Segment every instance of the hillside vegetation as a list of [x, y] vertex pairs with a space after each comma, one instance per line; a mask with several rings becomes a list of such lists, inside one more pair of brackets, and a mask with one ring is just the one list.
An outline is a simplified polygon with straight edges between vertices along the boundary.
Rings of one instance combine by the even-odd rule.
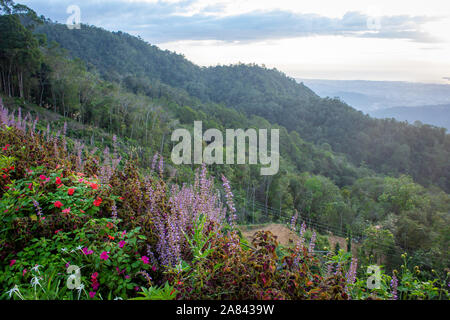
[[[375, 120], [336, 100], [319, 98], [312, 91], [276, 70], [243, 64], [202, 68], [171, 52], [161, 50], [125, 33], [113, 33], [91, 26], [82, 26], [81, 30], [69, 30], [63, 25], [40, 21], [32, 10], [21, 5], [0, 16], [0, 94], [3, 99], [1, 138], [3, 178], [1, 186], [0, 216], [5, 226], [0, 238], [3, 271], [2, 286], [13, 286], [31, 278], [23, 278], [35, 264], [49, 267], [48, 273], [59, 272], [68, 262], [86, 266], [93, 278], [84, 278], [85, 287], [91, 286], [94, 298], [135, 297], [134, 287], [146, 294], [177, 291], [176, 298], [284, 298], [289, 299], [394, 297], [391, 276], [403, 265], [403, 275], [417, 282], [417, 292], [405, 286], [403, 298], [442, 298], [448, 273], [450, 234], [449, 160], [450, 140], [444, 129], [427, 126], [414, 126], [389, 120]], [[172, 131], [176, 128], [192, 129], [194, 120], [202, 120], [204, 129], [251, 128], [280, 129], [280, 171], [275, 176], [260, 176], [260, 165], [174, 165], [170, 160]], [[276, 222], [286, 224], [293, 216], [309, 230], [291, 225], [293, 232], [299, 233], [299, 243], [279, 251], [270, 234], [261, 232], [251, 246], [240, 236], [235, 224]], [[363, 291], [366, 266], [381, 262], [385, 273], [383, 291]], [[330, 232], [347, 237], [349, 249], [330, 247], [327, 238]], [[316, 245], [322, 251], [330, 251], [327, 262], [320, 262], [313, 249]], [[351, 257], [352, 238], [360, 241], [357, 256]], [[57, 297], [75, 297], [73, 292], [65, 291]], [[207, 171], [214, 177], [224, 177], [222, 181], [207, 177]], [[311, 241], [310, 251], [302, 241]], [[98, 281], [105, 287], [98, 292]], [[124, 251], [125, 242], [133, 245]], [[101, 269], [105, 276], [97, 280]], [[292, 274], [295, 284], [287, 280]]]
[[[192, 64], [180, 55], [159, 49], [146, 43], [140, 39], [121, 32], [114, 33], [92, 26], [84, 26], [79, 30], [70, 30], [64, 25], [48, 22], [38, 28], [36, 32], [45, 34], [50, 42], [55, 41], [68, 50], [70, 55], [81, 59], [96, 69], [107, 80], [122, 81], [127, 88], [152, 97], [159, 96], [159, 91], [150, 89], [155, 86], [154, 82], [166, 84], [202, 101], [218, 103], [242, 112], [250, 117], [255, 115], [263, 117], [270, 122], [284, 126], [289, 131], [295, 131], [305, 140], [319, 145], [328, 144], [334, 151], [344, 153], [352, 163], [358, 166], [363, 163], [376, 171], [390, 175], [409, 174], [418, 182], [425, 185], [436, 184], [448, 192], [450, 188], [450, 139], [443, 128], [437, 128], [427, 125], [417, 127], [394, 121], [373, 119], [354, 109], [337, 99], [321, 99], [308, 88], [274, 69], [270, 70], [256, 65], [237, 65], [202, 68]], [[197, 102], [189, 105], [196, 110]]]
[[[96, 154], [95, 150], [82, 149], [72, 139], [49, 132], [42, 134], [36, 131], [36, 121], [31, 121], [9, 114], [0, 103], [0, 121], [1, 169], [4, 173], [0, 182], [0, 209], [2, 226], [0, 255], [2, 259], [0, 278], [3, 299], [167, 299], [331, 299], [335, 300], [358, 299], [448, 299], [447, 278], [427, 280], [418, 267], [408, 270], [408, 257], [404, 254], [402, 268], [389, 275], [380, 271], [377, 289], [366, 289], [367, 277], [364, 271], [366, 264], [353, 257], [351, 253], [340, 250], [321, 258], [315, 250], [317, 234], [306, 229], [305, 223], [299, 228], [296, 223], [298, 217], [294, 215], [290, 226], [293, 233], [299, 232], [296, 243], [281, 247], [270, 232], [260, 231], [253, 236], [251, 244], [241, 237], [236, 225], [233, 197], [228, 180], [222, 175], [223, 190], [226, 201], [222, 202], [215, 191], [213, 177], [209, 176], [204, 165], [198, 172], [193, 186], [171, 184], [164, 174], [162, 157], [157, 156], [151, 172], [145, 176], [139, 173], [131, 160], [121, 165], [115, 149], [110, 153]], [[67, 285], [67, 273], [73, 275], [71, 286]]]

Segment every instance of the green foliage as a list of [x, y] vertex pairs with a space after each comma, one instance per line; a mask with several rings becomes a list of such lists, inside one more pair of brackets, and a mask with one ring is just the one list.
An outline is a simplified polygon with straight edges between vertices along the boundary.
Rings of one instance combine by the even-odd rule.
[[144, 297], [139, 297], [131, 299], [132, 300], [174, 300], [176, 297], [176, 290], [166, 282], [164, 286], [165, 287], [156, 287], [152, 286], [148, 288], [143, 288], [145, 287], [141, 287], [142, 291], [138, 293]]
[[210, 242], [211, 238], [215, 236], [215, 232], [210, 232], [205, 236], [204, 230], [206, 223], [206, 216], [200, 215], [194, 225], [194, 228], [192, 236], [184, 235], [192, 251], [193, 258], [194, 262], [199, 262], [206, 259], [212, 251]]

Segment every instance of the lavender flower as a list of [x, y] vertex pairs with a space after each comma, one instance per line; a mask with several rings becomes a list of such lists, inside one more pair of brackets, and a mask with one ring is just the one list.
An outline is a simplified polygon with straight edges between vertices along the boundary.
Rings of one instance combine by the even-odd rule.
[[357, 258], [352, 258], [352, 260], [348, 271], [346, 274], [347, 284], [353, 284], [356, 278], [357, 264]]
[[315, 244], [316, 238], [316, 233], [314, 230], [313, 233], [311, 237], [308, 251], [311, 253], [314, 251]]
[[42, 217], [42, 210], [40, 206], [39, 205], [38, 201], [37, 201], [34, 199], [32, 199], [33, 204], [36, 210], [37, 214], [38, 217]]
[[115, 220], [118, 218], [117, 213], [117, 207], [115, 203], [113, 203], [115, 204], [111, 206], [112, 217], [114, 221]]
[[[181, 188], [175, 185], [171, 187], [168, 202], [169, 212], [166, 207], [161, 208], [161, 198], [165, 197], [167, 191], [164, 183], [159, 180], [153, 183], [151, 178], [147, 177], [146, 182], [146, 192], [145, 197], [148, 211], [152, 217], [156, 231], [158, 235], [158, 241], [155, 248], [160, 264], [173, 267], [179, 264], [182, 258], [183, 248], [187, 247], [185, 235], [189, 236], [194, 228], [194, 224], [202, 213], [206, 218], [204, 233], [213, 232], [218, 232], [225, 224], [226, 211], [217, 194], [215, 194], [213, 187], [213, 177], [207, 178], [206, 169], [204, 166], [200, 175], [196, 174], [194, 185], [192, 186], [183, 185]], [[230, 190], [228, 201], [232, 201]], [[148, 252], [149, 257], [153, 256]]]
[[233, 226], [236, 219], [236, 215], [235, 214], [236, 210], [234, 206], [233, 200], [233, 196], [229, 182], [226, 177], [222, 175], [223, 186], [225, 191], [225, 196], [227, 205], [230, 211], [229, 221], [230, 225], [232, 225]]
[[301, 258], [304, 245], [303, 244], [305, 239], [304, 238], [304, 234], [306, 230], [306, 226], [305, 222], [303, 222], [299, 233], [299, 239], [295, 248], [295, 252], [296, 256], [293, 263], [297, 267], [299, 266], [300, 258]]
[[296, 224], [298, 217], [298, 213], [297, 210], [291, 219], [291, 222], [290, 227], [293, 232], [297, 231], [296, 230]]
[[391, 283], [393, 297], [392, 298], [393, 300], [397, 300], [398, 298], [397, 294], [398, 280], [394, 272], [390, 285]]
[[151, 172], [153, 172], [155, 170], [157, 158], [158, 158], [158, 153], [154, 153], [156, 154], [153, 156], [151, 168]]
[[160, 177], [164, 176], [163, 175], [164, 165], [164, 160], [162, 155], [160, 155], [160, 158], [158, 168]]

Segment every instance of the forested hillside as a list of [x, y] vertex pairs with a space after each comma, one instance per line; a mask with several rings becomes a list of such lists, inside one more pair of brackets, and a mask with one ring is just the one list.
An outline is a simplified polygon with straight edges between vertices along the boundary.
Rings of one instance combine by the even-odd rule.
[[[135, 159], [134, 168], [122, 173], [115, 163], [117, 179], [132, 174], [130, 179], [143, 187], [145, 183], [140, 175], [154, 171], [157, 152], [166, 159], [160, 178], [166, 175], [168, 188], [198, 183], [197, 165], [174, 166], [170, 161], [170, 153], [174, 144], [169, 139], [174, 128], [192, 129], [194, 119], [203, 121], [204, 129], [251, 128], [280, 129], [280, 171], [275, 176], [260, 176], [259, 165], [209, 166], [208, 171], [216, 177], [227, 176], [231, 183], [236, 207], [237, 221], [242, 224], [274, 221], [283, 223], [297, 212], [302, 220], [321, 227], [321, 232], [337, 231], [360, 240], [360, 260], [369, 263], [382, 260], [389, 271], [401, 264], [400, 254], [407, 251], [413, 264], [421, 265], [431, 278], [433, 267], [443, 273], [449, 262], [450, 176], [450, 137], [444, 129], [427, 126], [414, 126], [391, 120], [373, 119], [338, 100], [320, 98], [308, 88], [274, 69], [242, 64], [204, 68], [196, 66], [179, 55], [151, 46], [140, 39], [121, 32], [114, 33], [84, 24], [80, 30], [69, 30], [66, 26], [46, 21], [41, 23], [34, 12], [20, 7], [15, 11], [0, 16], [0, 91], [4, 104], [13, 114], [5, 114], [3, 143], [8, 144], [8, 139], [25, 139], [20, 132], [7, 133], [17, 119], [31, 121], [33, 128], [48, 136], [67, 136], [73, 155], [61, 157], [49, 170], [56, 177], [58, 165], [73, 160], [75, 168], [69, 171], [81, 171], [81, 156], [106, 161], [106, 171], [111, 169], [110, 151], [114, 150], [114, 159]], [[140, 207], [143, 198], [133, 199], [116, 208], [129, 225], [138, 227], [127, 210], [143, 216]], [[17, 205], [9, 191], [10, 186], [6, 182], [2, 186], [8, 210]], [[15, 148], [5, 161], [5, 165], [16, 156], [26, 163], [26, 157]], [[67, 142], [56, 140], [54, 150], [65, 150]], [[15, 178], [28, 182], [23, 168]], [[268, 217], [268, 206], [278, 213], [276, 217]], [[86, 165], [84, 174], [99, 174]], [[52, 147], [39, 140], [43, 151]], [[109, 206], [101, 212], [105, 215], [113, 209]], [[33, 211], [33, 203], [29, 202], [26, 210]], [[116, 181], [123, 192], [124, 184]], [[5, 212], [3, 218], [12, 221]], [[328, 247], [323, 241], [321, 249]]]
[[[120, 80], [135, 91], [141, 86], [147, 86], [149, 81], [158, 81], [182, 90], [204, 102], [212, 101], [243, 112], [248, 116], [256, 115], [261, 116], [272, 123], [276, 123], [298, 133], [305, 140], [319, 145], [328, 144], [334, 151], [346, 154], [351, 162], [357, 166], [364, 164], [379, 172], [391, 175], [409, 174], [418, 182], [426, 186], [433, 184], [438, 185], [446, 191], [450, 190], [450, 168], [447, 160], [450, 156], [450, 138], [443, 129], [429, 126], [415, 127], [389, 120], [375, 120], [359, 112], [338, 100], [320, 98], [306, 87], [276, 70], [270, 70], [254, 65], [239, 65], [202, 68], [194, 65], [179, 55], [159, 49], [146, 43], [140, 39], [121, 32], [113, 33], [91, 26], [84, 26], [79, 30], [69, 30], [63, 25], [48, 22], [38, 28], [36, 32], [46, 34], [49, 41], [56, 41], [64, 48], [68, 49], [71, 56], [80, 58], [94, 66], [105, 79]], [[143, 89], [144, 94], [152, 96], [148, 89]]]

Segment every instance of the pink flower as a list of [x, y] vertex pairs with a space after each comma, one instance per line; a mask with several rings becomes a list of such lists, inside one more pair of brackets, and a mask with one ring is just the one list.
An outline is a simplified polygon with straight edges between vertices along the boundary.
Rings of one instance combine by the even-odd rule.
[[122, 240], [122, 241], [119, 242], [119, 248], [123, 248], [126, 243], [126, 242]]
[[103, 251], [100, 256], [100, 259], [105, 260], [105, 261], [108, 260], [109, 256], [108, 255], [109, 252]]
[[149, 258], [145, 256], [142, 256], [141, 258], [144, 264], [149, 264]]
[[23, 271], [23, 275], [24, 277], [27, 272], [27, 269], [24, 269]]
[[71, 210], [70, 207], [65, 209], [61, 212], [64, 213], [70, 213]]
[[41, 175], [38, 177], [42, 180], [46, 180], [47, 179], [45, 175]]
[[82, 250], [85, 255], [89, 255], [93, 253], [93, 250], [87, 250], [89, 249], [85, 247], [85, 248], [82, 249]]
[[99, 283], [97, 279], [98, 275], [98, 272], [94, 272], [91, 276], [92, 288], [94, 290], [94, 294], [95, 296], [95, 292], [99, 287]]
[[16, 259], [14, 259], [10, 261], [10, 267], [11, 267], [16, 263]]
[[96, 293], [95, 291], [90, 291], [89, 294], [90, 298], [94, 298]]

